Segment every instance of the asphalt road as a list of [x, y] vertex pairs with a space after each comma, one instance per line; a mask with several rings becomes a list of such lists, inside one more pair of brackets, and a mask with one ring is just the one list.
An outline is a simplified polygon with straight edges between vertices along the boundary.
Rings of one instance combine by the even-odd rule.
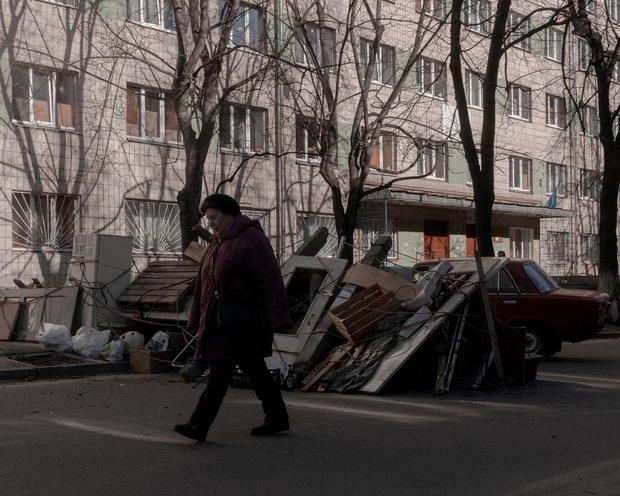
[[186, 420], [199, 391], [181, 383], [173, 376], [117, 376], [24, 383], [0, 384], [0, 495], [5, 496], [118, 496], [144, 496], [379, 495], [489, 495], [493, 496], [620, 495], [620, 340], [600, 340], [571, 345], [539, 369], [539, 379], [533, 385], [506, 395], [481, 393], [473, 396], [457, 393], [439, 397], [427, 392], [412, 392], [382, 396], [285, 393], [294, 429], [289, 433], [269, 438], [252, 438], [248, 429], [262, 422], [260, 409], [251, 391], [232, 389], [205, 445], [187, 441], [171, 431], [172, 424]]

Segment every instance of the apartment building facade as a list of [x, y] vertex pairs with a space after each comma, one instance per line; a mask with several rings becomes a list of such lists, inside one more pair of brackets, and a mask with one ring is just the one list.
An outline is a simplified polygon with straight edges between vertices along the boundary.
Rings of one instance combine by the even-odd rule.
[[[131, 235], [137, 270], [154, 258], [180, 256], [181, 238], [176, 193], [184, 186], [184, 150], [170, 90], [176, 59], [176, 28], [169, 0], [2, 0], [3, 32], [0, 52], [0, 287], [12, 285], [13, 278], [42, 278], [49, 285], [65, 281], [76, 232]], [[374, 142], [367, 187], [375, 187], [401, 177], [420, 176], [395, 183], [365, 199], [355, 237], [356, 254], [362, 253], [376, 235], [390, 233], [394, 241], [389, 263], [409, 266], [426, 257], [471, 256], [475, 247], [473, 191], [458, 137], [458, 120], [447, 65], [447, 29], [439, 20], [448, 13], [439, 1], [430, 14], [421, 14], [415, 4], [404, 0], [381, 1], [388, 23], [375, 60], [370, 60], [372, 34], [362, 22], [352, 38], [356, 50], [338, 48], [346, 26], [341, 22], [349, 2], [329, 2], [328, 21], [320, 29], [311, 15], [295, 21], [289, 2], [259, 0], [243, 3], [229, 42], [231, 50], [223, 77], [235, 82], [263, 70], [280, 22], [292, 33], [286, 40], [291, 64], [229, 94], [223, 104], [205, 167], [204, 194], [213, 192], [224, 179], [234, 176], [222, 191], [237, 197], [245, 213], [259, 220], [282, 257], [321, 224], [329, 227], [331, 234], [323, 254], [333, 255], [337, 245], [329, 190], [321, 176], [317, 115], [311, 111], [314, 94], [303, 86], [312, 86], [312, 53], [323, 53], [321, 59], [341, 62], [348, 53], [343, 93], [338, 164], [333, 165], [344, 175], [348, 149], [347, 122], [354, 120], [357, 68], [372, 65], [373, 99], [379, 100], [388, 94], [411, 49], [420, 18], [428, 25], [427, 42], [393, 111], [406, 124], [382, 132]], [[596, 116], [591, 106], [578, 114], [572, 113], [562, 77], [562, 60], [578, 86], [588, 68], [586, 51], [578, 40], [569, 39], [564, 49], [560, 30], [549, 29], [509, 51], [499, 84], [493, 245], [509, 255], [537, 259], [552, 274], [596, 273], [598, 190], [602, 155], [596, 138]], [[472, 53], [465, 76], [471, 122], [479, 131], [481, 123], [481, 73], [483, 72], [490, 1], [471, 0], [462, 42]], [[212, 19], [220, 17], [220, 2], [212, 2]], [[511, 22], [519, 21], [518, 1]], [[296, 36], [296, 22], [306, 27]], [[302, 104], [304, 91], [313, 96]]]

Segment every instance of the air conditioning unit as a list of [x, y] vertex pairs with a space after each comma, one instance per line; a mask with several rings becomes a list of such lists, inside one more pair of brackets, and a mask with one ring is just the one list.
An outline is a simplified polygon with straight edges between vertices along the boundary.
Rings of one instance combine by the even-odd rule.
[[124, 319], [116, 311], [116, 301], [121, 293], [130, 284], [132, 261], [132, 246], [133, 242], [132, 237], [103, 234], [94, 234], [80, 233], [75, 236], [73, 252], [69, 273], [72, 283], [77, 284], [82, 288], [80, 306], [80, 321], [82, 326], [97, 326], [110, 327], [124, 325]]

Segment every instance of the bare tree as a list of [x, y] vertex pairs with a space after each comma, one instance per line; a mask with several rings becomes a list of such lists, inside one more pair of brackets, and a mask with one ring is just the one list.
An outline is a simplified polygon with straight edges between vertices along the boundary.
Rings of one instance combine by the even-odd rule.
[[[453, 0], [452, 5], [450, 33], [450, 67], [460, 125], [460, 135], [472, 182], [474, 193], [476, 236], [479, 249], [483, 256], [494, 256], [492, 240], [492, 211], [495, 198], [495, 186], [494, 179], [496, 134], [497, 128], [496, 109], [498, 78], [501, 62], [508, 50], [547, 28], [564, 22], [561, 17], [562, 9], [555, 6], [530, 7], [528, 12], [515, 23], [509, 24], [512, 0], [498, 0], [494, 14], [481, 10], [476, 13], [476, 21], [488, 34], [488, 39], [485, 45], [486, 67], [482, 74], [482, 102], [483, 114], [480, 135], [479, 155], [474, 131], [470, 120], [463, 76], [464, 62], [467, 49], [463, 47], [463, 19], [472, 13], [466, 11], [464, 0]], [[545, 18], [544, 22], [537, 22], [534, 28], [530, 28], [530, 20], [537, 17]]]
[[[371, 194], [389, 188], [396, 183], [431, 174], [432, 170], [420, 174], [416, 168], [419, 157], [418, 149], [428, 140], [420, 140], [421, 132], [414, 130], [416, 126], [412, 108], [420, 95], [405, 97], [405, 89], [411, 87], [411, 77], [421, 54], [444, 22], [421, 16], [418, 21], [392, 18], [385, 12], [385, 3], [377, 0], [352, 0], [346, 4], [333, 5], [323, 0], [285, 0], [285, 18], [294, 43], [296, 52], [283, 71], [283, 78], [289, 97], [286, 104], [293, 114], [302, 119], [309, 140], [313, 142], [310, 152], [318, 164], [320, 175], [328, 186], [338, 235], [345, 242], [343, 256], [352, 261], [354, 232], [358, 225], [362, 201]], [[371, 187], [365, 186], [373, 168], [373, 154], [387, 131], [399, 140], [399, 148], [412, 150], [396, 177]], [[386, 25], [394, 28], [400, 22], [400, 29], [407, 32], [411, 39], [399, 68], [394, 49], [385, 38]]]
[[[588, 51], [578, 54], [590, 59], [583, 62], [588, 67], [583, 73], [583, 84], [592, 88], [593, 92], [575, 91], [566, 78], [568, 90], [575, 107], [581, 111], [590, 101], [597, 106], [599, 122], [598, 137], [602, 148], [603, 158], [603, 170], [602, 185], [599, 208], [599, 289], [616, 298], [618, 294], [618, 252], [617, 241], [618, 195], [620, 183], [620, 133], [618, 133], [618, 120], [620, 113], [619, 95], [616, 81], [620, 75], [620, 35], [617, 25], [613, 22], [613, 16], [617, 21], [619, 13], [615, 9], [613, 13], [611, 3], [604, 3], [592, 10], [589, 0], [568, 0], [568, 15], [575, 34], [587, 43]], [[584, 117], [580, 112], [581, 123], [585, 124]]]

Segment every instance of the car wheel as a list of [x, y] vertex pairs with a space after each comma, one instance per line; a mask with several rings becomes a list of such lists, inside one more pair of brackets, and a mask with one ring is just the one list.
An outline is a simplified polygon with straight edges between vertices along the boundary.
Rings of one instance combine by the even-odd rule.
[[538, 329], [527, 328], [525, 334], [525, 355], [544, 355], [544, 342], [542, 334]]

